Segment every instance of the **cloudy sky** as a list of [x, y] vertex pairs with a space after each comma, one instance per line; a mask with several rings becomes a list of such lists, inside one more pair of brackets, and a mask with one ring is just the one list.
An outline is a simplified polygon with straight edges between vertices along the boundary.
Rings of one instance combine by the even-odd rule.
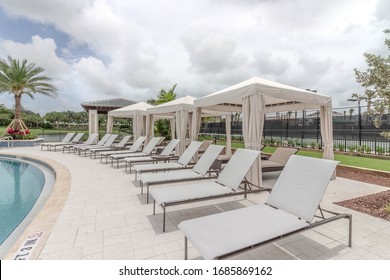
[[[334, 107], [349, 105], [347, 100], [353, 92], [363, 92], [355, 80], [353, 68], [366, 69], [363, 52], [382, 54], [386, 52], [383, 29], [390, 28], [390, 0], [333, 0], [323, 1], [301, 0], [292, 1], [280, 0], [123, 0], [0, 0], [0, 58], [5, 59], [7, 55], [21, 59], [26, 58], [44, 68], [59, 90], [58, 98], [38, 97], [33, 100], [26, 96], [22, 102], [26, 108], [43, 114], [49, 111], [82, 110], [80, 102], [116, 98], [120, 97], [136, 101], [143, 101], [156, 96], [160, 88], [168, 89], [177, 83], [176, 93], [180, 96], [190, 95], [200, 97], [255, 76], [306, 89], [310, 88], [333, 97]], [[13, 106], [12, 95], [0, 94], [0, 103], [9, 107]]]

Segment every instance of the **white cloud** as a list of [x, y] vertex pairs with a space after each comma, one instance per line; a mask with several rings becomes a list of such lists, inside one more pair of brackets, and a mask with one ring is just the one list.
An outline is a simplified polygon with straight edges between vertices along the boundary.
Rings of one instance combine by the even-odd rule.
[[30, 62], [32, 62], [45, 69], [48, 74], [53, 77], [58, 78], [62, 75], [67, 73], [69, 69], [68, 65], [57, 56], [56, 52], [57, 46], [53, 39], [49, 38], [44, 39], [36, 35], [31, 38], [31, 43], [24, 44], [8, 40], [1, 42], [1, 47], [5, 53], [16, 59], [22, 59], [26, 58]]
[[[66, 45], [60, 45], [51, 38], [43, 38], [37, 33], [28, 44], [17, 42], [10, 38], [4, 38], [0, 43], [0, 55], [5, 56], [25, 57], [46, 69], [61, 90], [57, 100], [47, 99], [39, 109], [43, 111], [58, 108], [80, 110], [79, 103], [83, 101], [120, 97], [141, 101], [154, 97], [161, 88], [168, 88], [178, 82], [177, 91], [179, 95], [191, 94], [197, 96], [204, 95], [254, 76], [258, 76], [299, 87], [317, 89], [334, 97], [334, 104], [345, 105], [346, 96], [360, 89], [354, 80], [353, 68], [366, 69], [363, 53], [367, 51], [382, 53], [386, 51], [383, 46], [384, 35], [381, 31], [389, 26], [388, 1], [345, 0], [315, 1], [300, 0], [296, 1], [257, 1], [253, 0], [237, 1], [210, 0], [206, 1], [190, 0], [186, 1], [170, 0], [159, 2], [148, 0], [131, 1], [113, 0], [81, 0], [77, 1], [57, 0], [14, 1], [0, 0], [0, 6], [13, 18], [22, 17], [45, 25], [50, 25], [69, 36], [70, 40]], [[4, 103], [4, 96], [0, 96], [0, 103]], [[80, 48], [88, 51], [79, 53]]]

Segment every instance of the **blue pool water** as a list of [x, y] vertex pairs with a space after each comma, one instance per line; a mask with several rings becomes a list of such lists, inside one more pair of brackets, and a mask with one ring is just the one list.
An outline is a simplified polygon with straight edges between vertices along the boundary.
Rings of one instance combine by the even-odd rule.
[[45, 184], [45, 176], [42, 171], [33, 165], [26, 162], [0, 157], [0, 243], [1, 245], [14, 230], [24, 219], [31, 210], [41, 193]]

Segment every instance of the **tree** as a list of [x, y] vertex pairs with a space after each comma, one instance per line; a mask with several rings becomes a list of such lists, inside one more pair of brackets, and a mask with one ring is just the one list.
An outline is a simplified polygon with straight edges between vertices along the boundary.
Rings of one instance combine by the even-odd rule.
[[55, 96], [57, 92], [57, 88], [49, 82], [52, 80], [48, 77], [43, 75], [44, 69], [33, 63], [28, 63], [26, 59], [22, 60], [22, 62], [9, 56], [8, 57], [8, 61], [0, 59], [0, 92], [7, 92], [13, 95], [15, 100], [15, 110], [14, 119], [8, 127], [16, 131], [21, 131], [26, 135], [25, 131], [27, 128], [21, 117], [21, 99], [24, 93], [33, 99], [35, 94], [39, 93], [48, 96]]
[[59, 129], [59, 125], [62, 118], [62, 114], [60, 112], [52, 111], [54, 112], [49, 112], [44, 115], [43, 119], [48, 122], [52, 124], [56, 124], [56, 128]]
[[171, 88], [167, 91], [163, 89], [161, 89], [157, 97], [157, 99], [150, 99], [146, 102], [152, 105], [159, 105], [176, 99], [176, 94], [174, 91], [177, 85], [178, 84], [174, 84], [172, 88]]
[[351, 108], [349, 110], [349, 120], [352, 120], [353, 116], [354, 110], [355, 109]]
[[[365, 88], [364, 94], [363, 96], [354, 94], [353, 97], [367, 100], [367, 110], [366, 114], [374, 116], [374, 124], [378, 129], [381, 125], [382, 114], [389, 113], [390, 109], [390, 53], [387, 57], [368, 53], [364, 53], [364, 56], [368, 65], [368, 69], [364, 72], [354, 68], [356, 80], [361, 86]], [[390, 140], [390, 131], [385, 131], [380, 134]], [[390, 39], [385, 39], [385, 44], [390, 52], [390, 40]], [[390, 34], [390, 29], [386, 29], [383, 33]]]
[[[150, 99], [146, 102], [152, 105], [159, 105], [176, 99], [176, 94], [174, 91], [177, 85], [178, 84], [174, 84], [172, 88], [171, 88], [167, 91], [163, 89], [161, 89], [157, 97], [157, 99]], [[167, 139], [170, 139], [170, 125], [169, 120], [159, 120], [155, 122], [155, 126], [156, 132], [158, 135], [163, 136]]]
[[0, 125], [6, 125], [10, 123], [10, 122], [13, 118], [13, 114], [11, 110], [7, 108], [4, 104], [0, 104]]

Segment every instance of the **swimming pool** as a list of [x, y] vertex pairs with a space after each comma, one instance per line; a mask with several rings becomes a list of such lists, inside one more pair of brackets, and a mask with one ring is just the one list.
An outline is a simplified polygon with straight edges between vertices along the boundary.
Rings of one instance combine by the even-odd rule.
[[54, 183], [55, 179], [54, 174], [45, 166], [33, 161], [28, 161], [25, 159], [20, 159], [5, 157], [0, 157], [0, 257], [2, 257], [24, 229], [34, 217], [50, 193], [51, 187]]

